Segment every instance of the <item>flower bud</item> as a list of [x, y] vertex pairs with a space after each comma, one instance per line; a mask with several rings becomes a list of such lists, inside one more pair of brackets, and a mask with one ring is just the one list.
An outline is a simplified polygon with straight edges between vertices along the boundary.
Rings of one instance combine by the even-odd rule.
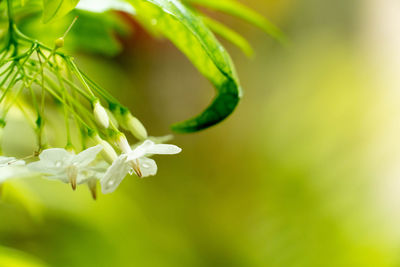
[[126, 154], [130, 152], [131, 152], [131, 148], [124, 134], [120, 133], [117, 137], [116, 139], [116, 143], [122, 152]]
[[55, 45], [56, 49], [61, 48], [64, 46], [64, 38], [62, 37], [59, 38], [55, 40]]
[[144, 140], [148, 138], [148, 135], [146, 130], [143, 124], [135, 117], [132, 114], [128, 113], [124, 115], [124, 125], [132, 134], [134, 136], [138, 139], [140, 140]]
[[95, 100], [93, 106], [94, 106], [93, 110], [95, 119], [97, 124], [102, 127], [106, 129], [109, 127], [109, 118], [107, 112], [103, 106], [101, 104], [99, 100]]
[[111, 145], [106, 141], [102, 139], [97, 135], [95, 137], [94, 135], [94, 139], [98, 144], [102, 145], [103, 149], [101, 152], [101, 154], [106, 161], [111, 164], [119, 157]]

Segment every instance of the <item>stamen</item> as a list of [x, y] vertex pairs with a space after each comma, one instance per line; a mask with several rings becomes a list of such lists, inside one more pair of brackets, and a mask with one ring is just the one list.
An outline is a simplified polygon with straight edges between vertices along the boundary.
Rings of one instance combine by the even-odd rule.
[[140, 177], [142, 177], [142, 173], [140, 169], [139, 161], [140, 160], [136, 159], [136, 165], [137, 167], [136, 171], [138, 175], [138, 177], [142, 178]]
[[129, 163], [135, 172], [138, 177], [140, 178], [142, 177], [142, 173], [139, 166], [139, 162], [137, 158], [134, 163], [134, 161], [129, 161]]
[[71, 184], [72, 189], [75, 191], [77, 186], [77, 182], [78, 170], [76, 166], [72, 165], [67, 168], [67, 177], [68, 177]]
[[90, 179], [88, 182], [88, 186], [92, 196], [93, 200], [97, 200], [97, 183], [96, 179]]

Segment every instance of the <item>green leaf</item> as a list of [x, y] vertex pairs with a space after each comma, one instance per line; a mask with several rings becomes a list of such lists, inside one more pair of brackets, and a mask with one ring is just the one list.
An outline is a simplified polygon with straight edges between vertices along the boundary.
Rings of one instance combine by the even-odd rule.
[[60, 18], [62, 17], [68, 13], [73, 9], [74, 9], [79, 2], [79, 0], [43, 0], [43, 22], [46, 23], [54, 19]]
[[277, 27], [268, 20], [261, 15], [255, 11], [244, 5], [234, 0], [183, 0], [188, 3], [197, 4], [208, 8], [226, 13], [244, 20], [260, 28], [283, 44], [287, 44], [287, 39], [284, 33]]
[[238, 33], [219, 22], [208, 17], [202, 17], [203, 20], [206, 24], [212, 31], [235, 45], [240, 49], [249, 57], [251, 57], [254, 53], [254, 52], [249, 42], [242, 36]]
[[209, 79], [216, 89], [216, 95], [213, 101], [209, 107], [199, 115], [187, 121], [173, 125], [172, 129], [177, 132], [195, 132], [212, 126], [220, 122], [230, 115], [236, 107], [241, 96], [241, 91], [235, 69], [231, 60], [228, 54], [215, 37], [200, 18], [193, 13], [180, 2], [175, 0], [131, 0], [132, 3], [136, 10], [140, 22], [151, 25], [175, 44], [191, 61], [205, 77]]
[[75, 9], [68, 15], [54, 23], [43, 25], [37, 16], [27, 16], [20, 20], [19, 27], [28, 35], [50, 46], [54, 46], [54, 40], [62, 36], [75, 16], [78, 16], [78, 20], [65, 39], [65, 45], [64, 49], [70, 52], [75, 51], [101, 54], [107, 56], [114, 56], [122, 51], [122, 45], [116, 36], [125, 36], [131, 33], [130, 25], [118, 13], [112, 12], [95, 13], [77, 9]]

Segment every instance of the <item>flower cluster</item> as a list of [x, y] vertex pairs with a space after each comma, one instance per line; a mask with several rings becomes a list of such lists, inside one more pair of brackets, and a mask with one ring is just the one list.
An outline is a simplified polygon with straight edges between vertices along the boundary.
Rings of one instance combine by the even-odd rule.
[[[99, 180], [101, 184], [102, 193], [106, 194], [114, 192], [119, 185], [126, 176], [135, 174], [139, 177], [154, 176], [157, 172], [157, 166], [155, 161], [148, 157], [155, 154], [176, 154], [181, 152], [180, 148], [174, 145], [166, 144], [157, 144], [150, 140], [146, 140], [134, 148], [129, 147], [120, 147], [125, 150], [121, 155], [115, 158], [111, 165], [104, 160], [98, 157], [99, 152], [104, 152], [104, 147], [100, 144], [89, 148], [77, 154], [62, 148], [54, 148], [46, 149], [38, 155], [39, 160], [26, 164], [25, 161], [16, 159], [13, 157], [0, 157], [0, 184], [9, 179], [40, 175], [52, 180], [56, 180], [70, 184], [75, 191], [77, 185], [87, 184], [91, 192], [94, 199], [96, 199], [96, 187]], [[119, 141], [127, 145], [127, 140], [121, 136]]]
[[[157, 174], [157, 165], [149, 156], [156, 154], [177, 154], [182, 150], [175, 145], [160, 144], [160, 139], [152, 140], [141, 122], [125, 107], [116, 99], [87, 76], [75, 63], [72, 57], [58, 51], [64, 44], [64, 37], [58, 39], [52, 49], [22, 34], [12, 23], [8, 44], [0, 52], [0, 134], [12, 117], [8, 114], [13, 110], [19, 110], [31, 124], [37, 137], [37, 149], [23, 161], [14, 158], [0, 157], [0, 184], [11, 178], [37, 175], [71, 184], [73, 189], [82, 184], [87, 184], [96, 199], [96, 184], [100, 182], [103, 194], [113, 192], [128, 174], [143, 177]], [[64, 127], [66, 135], [64, 148], [55, 148], [51, 140], [60, 138], [60, 136], [53, 136], [56, 128]], [[139, 142], [134, 148], [130, 146], [122, 130], [131, 133]], [[58, 116], [56, 120], [52, 120], [53, 116]]]

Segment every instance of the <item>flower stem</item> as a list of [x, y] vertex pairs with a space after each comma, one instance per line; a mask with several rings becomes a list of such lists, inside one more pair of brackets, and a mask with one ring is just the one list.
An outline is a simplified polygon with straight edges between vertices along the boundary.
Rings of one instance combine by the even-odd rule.
[[66, 61], [69, 65], [70, 66], [73, 73], [75, 74], [82, 84], [87, 90], [92, 97], [96, 97], [95, 96], [90, 87], [87, 83], [85, 79], [83, 77], [81, 73], [74, 62], [69, 58], [67, 58]]

